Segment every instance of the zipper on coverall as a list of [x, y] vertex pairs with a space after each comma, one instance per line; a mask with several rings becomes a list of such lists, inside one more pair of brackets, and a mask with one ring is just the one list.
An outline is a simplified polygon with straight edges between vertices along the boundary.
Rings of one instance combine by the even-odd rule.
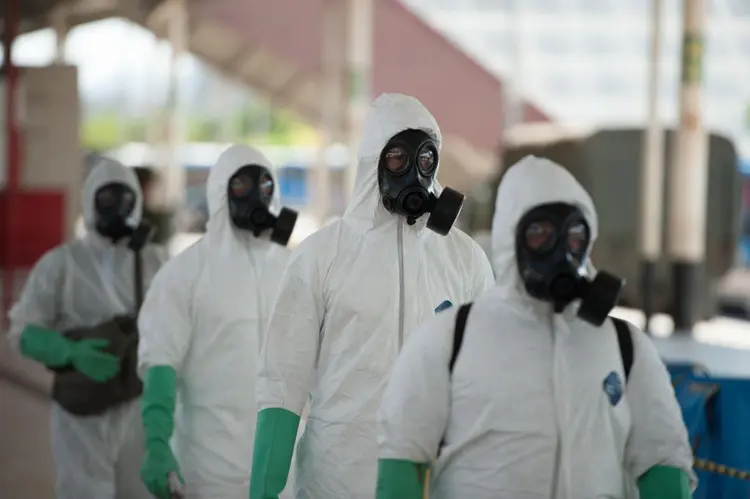
[[398, 324], [398, 354], [403, 346], [404, 332], [405, 299], [404, 292], [404, 266], [403, 243], [403, 218], [399, 217], [397, 228], [398, 265], [399, 271], [399, 295]]

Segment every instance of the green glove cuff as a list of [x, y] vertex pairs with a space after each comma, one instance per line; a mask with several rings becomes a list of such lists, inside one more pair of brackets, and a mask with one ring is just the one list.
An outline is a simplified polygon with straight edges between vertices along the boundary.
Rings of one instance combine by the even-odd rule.
[[678, 468], [666, 466], [655, 466], [639, 478], [638, 483], [639, 491], [641, 499], [691, 499], [690, 482], [688, 474], [683, 470]]
[[174, 414], [176, 402], [176, 372], [171, 366], [155, 366], [148, 370], [145, 377], [142, 399], [142, 409], [141, 413], [144, 426], [146, 441], [146, 446], [149, 451], [158, 451], [160, 446], [168, 446], [174, 429]]
[[405, 460], [389, 459], [380, 459], [378, 462], [378, 468], [377, 491], [376, 499], [422, 499], [424, 494], [424, 489], [425, 475], [429, 465]]
[[300, 421], [300, 416], [288, 410], [279, 408], [270, 408], [259, 411], [257, 420], [250, 488], [250, 499], [276, 499], [286, 485], [298, 429]]
[[71, 363], [72, 342], [56, 331], [33, 325], [27, 325], [22, 332], [20, 338], [20, 350], [23, 355], [42, 363], [49, 367], [58, 368], [67, 366]]

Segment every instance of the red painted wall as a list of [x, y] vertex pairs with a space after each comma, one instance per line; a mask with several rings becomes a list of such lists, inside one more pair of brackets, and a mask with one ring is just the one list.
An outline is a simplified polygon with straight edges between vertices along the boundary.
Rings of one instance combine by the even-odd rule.
[[[12, 241], [9, 254], [8, 244], [0, 244], [0, 268], [27, 268], [32, 266], [46, 251], [62, 243], [64, 239], [66, 204], [65, 193], [61, 190], [23, 190], [15, 196], [15, 203], [14, 216], [16, 221], [13, 226]], [[7, 194], [0, 192], [0, 234], [6, 235], [6, 224]]]

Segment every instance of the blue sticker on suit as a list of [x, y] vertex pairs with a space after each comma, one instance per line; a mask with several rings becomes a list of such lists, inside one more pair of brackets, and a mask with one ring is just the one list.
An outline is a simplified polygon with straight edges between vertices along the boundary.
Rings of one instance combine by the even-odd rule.
[[452, 307], [453, 305], [451, 301], [449, 300], [445, 300], [439, 305], [435, 308], [435, 313], [438, 313], [442, 311]]
[[612, 370], [605, 378], [603, 382], [603, 389], [611, 405], [614, 406], [621, 400], [623, 392], [623, 386], [622, 381], [618, 373]]

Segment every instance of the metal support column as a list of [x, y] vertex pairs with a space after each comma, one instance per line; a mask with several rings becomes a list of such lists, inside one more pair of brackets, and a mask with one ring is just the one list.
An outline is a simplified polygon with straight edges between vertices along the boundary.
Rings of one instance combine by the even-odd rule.
[[705, 9], [704, 0], [684, 0], [684, 27], [683, 36], [679, 126], [674, 148], [669, 205], [669, 253], [672, 264], [673, 280], [673, 317], [676, 331], [688, 332], [698, 320], [699, 303], [698, 299], [702, 278], [705, 255], [705, 245], [708, 171], [707, 166], [707, 138], [702, 121], [702, 95], [703, 37], [705, 21]]
[[649, 332], [650, 320], [655, 312], [656, 288], [656, 267], [662, 253], [663, 222], [664, 170], [664, 131], [659, 117], [661, 49], [661, 41], [663, 10], [663, 0], [652, 0], [651, 31], [651, 56], [649, 65], [647, 131], [644, 138], [641, 179], [641, 217], [640, 221], [641, 235], [640, 241], [642, 262], [641, 273], [642, 306], [645, 317], [645, 331]]
[[12, 305], [15, 280], [16, 246], [14, 242], [17, 238], [17, 199], [20, 188], [21, 168], [21, 132], [18, 120], [19, 81], [20, 76], [18, 67], [13, 62], [12, 49], [19, 32], [20, 18], [20, 0], [7, 0], [6, 5], [3, 42], [4, 47], [5, 113], [6, 134], [7, 174], [4, 187], [2, 191], [4, 203], [4, 235], [2, 233], [4, 258], [2, 262], [2, 304], [4, 316], [7, 322], [7, 313]]
[[54, 30], [56, 37], [55, 55], [54, 57], [53, 64], [65, 64], [65, 54], [67, 38], [69, 32], [68, 9], [65, 4], [54, 9], [51, 15], [50, 23]]
[[187, 48], [189, 27], [186, 0], [169, 0], [169, 13], [167, 29], [171, 50], [168, 91], [167, 116], [166, 152], [164, 178], [164, 190], [167, 206], [178, 212], [181, 208], [184, 195], [185, 174], [180, 159], [180, 151], [185, 141], [185, 123], [182, 106], [182, 78], [181, 63]]
[[520, 91], [522, 87], [523, 73], [523, 4], [522, 0], [513, 0], [510, 8], [507, 12], [507, 20], [506, 35], [508, 44], [511, 48], [510, 67], [507, 75], [502, 84], [503, 125], [502, 129], [506, 131], [519, 124], [524, 122], [524, 103]]
[[341, 111], [345, 108], [341, 104], [343, 78], [345, 74], [347, 5], [347, 0], [325, 0], [323, 21], [321, 26], [322, 40], [321, 52], [322, 70], [322, 80], [320, 88], [321, 115], [318, 128], [320, 136], [317, 165], [314, 177], [310, 183], [314, 188], [314, 215], [322, 227], [330, 215], [331, 188], [330, 169], [327, 153], [334, 140], [341, 132]]
[[372, 62], [373, 42], [374, 4], [373, 0], [349, 0], [349, 13], [347, 25], [348, 52], [347, 56], [348, 62], [349, 98], [348, 102], [349, 164], [347, 171], [345, 186], [345, 196], [350, 199], [355, 181], [357, 168], [357, 155], [361, 138], [363, 122], [367, 114], [372, 96], [371, 84], [372, 76]]

